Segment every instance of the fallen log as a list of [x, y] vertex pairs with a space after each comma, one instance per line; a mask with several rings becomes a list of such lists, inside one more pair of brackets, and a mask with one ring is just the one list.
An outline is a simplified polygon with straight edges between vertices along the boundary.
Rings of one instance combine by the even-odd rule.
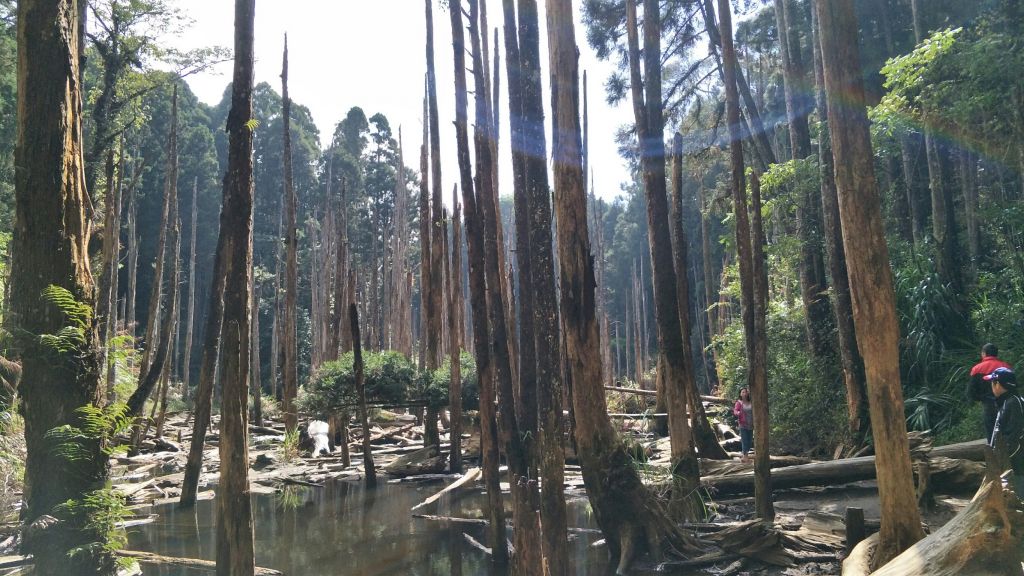
[[480, 468], [472, 468], [458, 480], [446, 486], [443, 490], [410, 508], [416, 510], [434, 503], [444, 495], [460, 488], [480, 477]]
[[[415, 426], [415, 422], [411, 423], [389, 431], [383, 431], [379, 433], [371, 435], [370, 442], [375, 442], [386, 438], [390, 438], [394, 436], [410, 430]], [[362, 435], [360, 434], [355, 437], [357, 441], [349, 442], [351, 448], [360, 448]]]
[[[117, 552], [119, 556], [133, 559], [137, 562], [144, 564], [154, 565], [173, 566], [206, 571], [215, 572], [217, 567], [216, 562], [212, 561], [188, 558], [169, 557], [147, 552], [122, 550]], [[267, 568], [255, 567], [254, 576], [284, 576], [283, 572]]]
[[[875, 456], [862, 457], [819, 462], [773, 469], [771, 475], [773, 488], [780, 489], [810, 486], [823, 486], [875, 479]], [[935, 489], [958, 491], [971, 489], [980, 484], [984, 474], [983, 466], [974, 462], [933, 457], [930, 462], [931, 470], [931, 482]], [[731, 495], [752, 493], [754, 489], [754, 472], [744, 472], [742, 473], [707, 476], [701, 479], [702, 484], [712, 490], [718, 495]]]
[[962, 574], [983, 575], [999, 575], [1022, 574], [1021, 563], [1024, 558], [1024, 532], [1020, 531], [1024, 523], [1020, 509], [1021, 503], [1012, 493], [1003, 490], [999, 481], [991, 481], [984, 484], [967, 507], [940, 529], [915, 544], [874, 572], [870, 572], [869, 561], [878, 540], [877, 534], [860, 543], [843, 564], [842, 576], [860, 576], [870, 574], [877, 576], [954, 576]]
[[[605, 390], [639, 395], [652, 397], [656, 397], [657, 393], [655, 390], [649, 390], [630, 388], [611, 386], [604, 386]], [[701, 395], [700, 397], [702, 401], [725, 406], [733, 406], [734, 401], [725, 398], [705, 395]]]

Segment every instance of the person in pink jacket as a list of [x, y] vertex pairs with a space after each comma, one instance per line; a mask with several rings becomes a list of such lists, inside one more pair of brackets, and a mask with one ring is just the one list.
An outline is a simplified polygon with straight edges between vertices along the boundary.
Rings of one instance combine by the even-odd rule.
[[750, 401], [749, 392], [748, 388], [745, 387], [740, 390], [740, 397], [736, 402], [733, 409], [733, 414], [738, 418], [742, 454], [741, 461], [747, 462], [749, 453], [753, 446], [753, 422], [752, 405]]

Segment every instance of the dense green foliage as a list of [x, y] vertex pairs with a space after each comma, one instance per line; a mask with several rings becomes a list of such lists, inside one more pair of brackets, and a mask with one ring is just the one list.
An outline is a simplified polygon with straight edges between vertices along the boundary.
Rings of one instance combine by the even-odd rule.
[[[353, 353], [349, 352], [343, 355], [340, 360], [324, 363], [309, 381], [300, 400], [301, 407], [312, 414], [325, 415], [347, 408], [351, 409], [358, 405]], [[415, 369], [411, 361], [399, 352], [386, 351], [382, 352], [364, 352], [364, 372], [367, 402], [375, 404], [398, 404], [408, 399], [416, 380]]]

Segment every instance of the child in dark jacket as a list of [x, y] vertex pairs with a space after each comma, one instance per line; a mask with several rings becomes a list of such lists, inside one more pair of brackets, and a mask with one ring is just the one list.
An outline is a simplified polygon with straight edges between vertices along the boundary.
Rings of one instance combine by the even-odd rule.
[[1000, 367], [983, 378], [990, 383], [997, 407], [997, 412], [993, 432], [988, 444], [995, 450], [1001, 470], [1012, 469], [1011, 486], [1019, 497], [1024, 495], [1024, 400], [1018, 395], [1015, 375], [1011, 369]]

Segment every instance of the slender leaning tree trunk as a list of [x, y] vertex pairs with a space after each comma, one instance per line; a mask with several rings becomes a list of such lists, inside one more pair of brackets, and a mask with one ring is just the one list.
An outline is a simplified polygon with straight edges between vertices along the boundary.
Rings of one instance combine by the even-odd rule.
[[286, 262], [285, 269], [285, 293], [283, 327], [283, 396], [282, 411], [287, 432], [293, 432], [297, 429], [298, 417], [295, 404], [298, 382], [298, 353], [296, 328], [297, 316], [297, 225], [296, 221], [297, 201], [292, 179], [292, 159], [290, 125], [290, 115], [291, 103], [288, 92], [287, 79], [288, 67], [287, 36], [285, 42], [282, 70], [282, 109], [285, 210], [285, 239]]
[[673, 136], [672, 165], [672, 198], [670, 223], [672, 248], [676, 278], [676, 289], [681, 337], [684, 361], [691, 361], [690, 378], [685, 390], [691, 427], [696, 445], [701, 457], [711, 459], [729, 459], [711, 426], [696, 384], [692, 360], [691, 335], [689, 270], [687, 241], [683, 225], [682, 154], [682, 136], [678, 132]]
[[578, 57], [574, 28], [574, 13], [571, 0], [549, 0], [547, 4], [548, 40], [553, 116], [552, 152], [558, 244], [560, 306], [576, 421], [574, 431], [588, 497], [599, 525], [606, 538], [611, 556], [619, 558], [619, 573], [623, 573], [637, 553], [646, 549], [658, 557], [663, 543], [683, 552], [694, 549], [694, 541], [679, 529], [642, 483], [621, 441], [616, 434], [608, 417], [601, 370], [601, 347], [595, 297], [596, 284], [587, 223], [587, 202], [582, 167], [578, 84]]
[[[74, 0], [53, 1], [23, 0], [17, 4], [17, 39], [18, 125], [15, 152], [15, 231], [12, 242], [10, 313], [5, 320], [11, 333], [27, 336], [18, 338], [23, 370], [21, 385], [27, 454], [25, 465], [25, 550], [34, 554], [38, 574], [115, 574], [114, 555], [101, 548], [89, 548], [87, 552], [70, 556], [69, 550], [93, 542], [105, 543], [107, 535], [64, 518], [55, 524], [36, 523], [45, 515], [53, 514], [55, 506], [70, 499], [80, 501], [90, 492], [103, 488], [107, 478], [107, 458], [96, 441], [84, 440], [85, 457], [68, 463], [53, 450], [53, 441], [45, 436], [50, 429], [63, 425], [82, 426], [80, 408], [97, 405], [100, 400], [97, 321], [92, 315], [94, 286], [88, 260], [90, 224], [83, 168], [82, 108], [78, 33], [82, 23], [78, 17], [80, 3]], [[61, 362], [53, 362], [53, 352], [40, 345], [38, 335], [55, 334], [69, 325], [79, 330], [74, 352], [61, 354]], [[61, 288], [89, 309], [74, 312], [58, 304], [53, 288]]]
[[463, 343], [461, 337], [462, 307], [462, 293], [461, 272], [462, 268], [461, 251], [461, 218], [457, 186], [453, 191], [452, 203], [453, 209], [450, 259], [451, 281], [449, 285], [449, 329], [452, 342], [449, 350], [450, 360], [450, 380], [449, 393], [450, 415], [449, 437], [450, 441], [450, 467], [452, 473], [460, 473], [462, 469], [461, 433], [462, 429], [462, 391], [460, 354]]
[[[217, 503], [217, 576], [252, 576], [255, 570], [253, 522], [248, 475], [247, 404], [249, 369], [249, 330], [250, 291], [252, 283], [253, 165], [252, 161], [253, 131], [248, 124], [252, 114], [253, 54], [255, 0], [237, 0], [235, 6], [235, 58], [231, 108], [227, 121], [228, 141], [228, 169], [225, 177], [220, 236], [223, 240], [225, 260], [223, 300], [223, 384], [219, 450], [221, 470]], [[217, 332], [207, 332], [206, 339], [217, 338]]]
[[190, 396], [191, 364], [194, 324], [195, 297], [196, 249], [197, 196], [198, 192], [198, 177], [194, 180], [191, 215], [189, 268], [188, 299], [185, 345], [183, 352], [182, 387], [182, 398], [187, 402]]
[[857, 35], [857, 21], [852, 0], [816, 0], [830, 128], [832, 139], [836, 183], [858, 345], [864, 361], [872, 428], [876, 451], [876, 465], [882, 514], [879, 545], [874, 557], [876, 566], [881, 566], [923, 537], [914, 489], [899, 368], [899, 334], [891, 269], [874, 170]]

